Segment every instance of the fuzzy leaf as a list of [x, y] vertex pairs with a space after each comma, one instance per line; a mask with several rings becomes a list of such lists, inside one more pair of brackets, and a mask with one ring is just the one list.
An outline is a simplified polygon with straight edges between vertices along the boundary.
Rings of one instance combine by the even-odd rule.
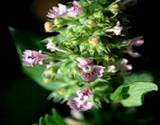
[[110, 97], [113, 102], [120, 102], [123, 106], [128, 107], [141, 106], [143, 102], [143, 98], [144, 94], [146, 94], [148, 92], [153, 91], [157, 91], [158, 89], [157, 85], [151, 82], [133, 82], [132, 84], [128, 84], [122, 85], [116, 89], [114, 93], [112, 93]]

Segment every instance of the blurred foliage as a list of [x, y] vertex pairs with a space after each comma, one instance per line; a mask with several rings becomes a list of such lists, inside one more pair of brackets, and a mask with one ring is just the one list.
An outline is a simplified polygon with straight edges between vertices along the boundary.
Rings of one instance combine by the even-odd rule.
[[54, 110], [52, 110], [52, 114], [48, 115], [47, 113], [43, 118], [42, 116], [37, 124], [36, 123], [32, 125], [67, 125], [64, 120], [63, 117], [62, 117]]
[[147, 92], [154, 91], [158, 91], [158, 89], [157, 85], [153, 83], [153, 78], [150, 74], [144, 73], [140, 73], [142, 74], [136, 73], [138, 74], [131, 74], [126, 76], [123, 84], [116, 89], [114, 93], [111, 94], [111, 100], [114, 102], [121, 102], [123, 106], [128, 107], [139, 106], [143, 104], [143, 97]]

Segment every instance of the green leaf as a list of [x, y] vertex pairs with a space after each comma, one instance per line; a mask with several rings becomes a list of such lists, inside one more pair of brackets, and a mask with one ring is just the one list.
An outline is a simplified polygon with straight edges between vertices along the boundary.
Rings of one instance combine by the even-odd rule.
[[153, 78], [151, 74], [149, 73], [133, 73], [133, 74], [125, 76], [124, 81], [125, 84], [136, 82], [152, 82], [153, 80]]
[[67, 125], [62, 117], [54, 110], [52, 110], [52, 114], [48, 115], [48, 114], [43, 117], [40, 118], [38, 123], [32, 124], [35, 125]]
[[141, 106], [143, 102], [143, 98], [144, 94], [146, 94], [148, 92], [153, 91], [157, 91], [158, 89], [157, 85], [151, 82], [133, 82], [132, 84], [128, 84], [122, 85], [116, 89], [114, 93], [112, 93], [110, 97], [113, 102], [120, 102], [123, 106], [128, 107]]
[[18, 51], [19, 53], [19, 51], [23, 51], [25, 49], [35, 49], [35, 48], [39, 50], [40, 49], [44, 48], [42, 43], [40, 42], [43, 38], [39, 35], [34, 33], [23, 31], [15, 29], [11, 27], [10, 26], [9, 30], [12, 36], [15, 43], [16, 47]]
[[36, 82], [41, 86], [46, 89], [49, 90], [54, 90], [62, 88], [67, 86], [68, 85], [70, 84], [66, 84], [62, 81], [56, 81], [48, 82], [46, 83], [43, 79], [42, 74], [45, 68], [46, 67], [38, 65], [34, 67], [23, 67], [23, 69], [24, 73], [25, 73]]

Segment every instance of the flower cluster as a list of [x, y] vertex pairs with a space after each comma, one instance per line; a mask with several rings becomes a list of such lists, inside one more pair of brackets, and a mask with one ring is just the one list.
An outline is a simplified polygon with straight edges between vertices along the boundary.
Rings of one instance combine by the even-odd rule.
[[98, 78], [103, 76], [104, 71], [105, 67], [98, 65], [93, 65], [93, 61], [89, 59], [80, 59], [82, 58], [78, 59], [79, 64], [78, 65], [82, 70], [81, 75], [82, 79], [87, 82], [92, 82], [96, 80]]
[[[48, 19], [44, 26], [46, 32], [55, 32], [59, 34], [52, 36], [45, 39], [46, 48], [40, 52], [32, 50], [25, 50], [23, 54], [23, 65], [29, 66], [33, 68], [38, 64], [42, 64], [44, 69], [41, 76], [45, 86], [48, 86], [45, 88], [49, 88], [54, 92], [50, 95], [55, 101], [66, 102], [70, 108], [79, 111], [85, 111], [90, 109], [95, 106], [100, 106], [101, 101], [105, 101], [110, 102], [110, 97], [114, 89], [114, 85], [108, 83], [117, 80], [118, 84], [122, 84], [124, 79], [124, 75], [133, 69], [133, 67], [129, 60], [125, 56], [126, 53], [132, 57], [140, 57], [140, 54], [134, 50], [134, 47], [138, 47], [144, 44], [143, 37], [138, 37], [130, 39], [126, 38], [126, 28], [124, 27], [125, 19], [119, 12], [121, 7], [118, 1], [113, 0], [109, 1], [99, 0], [82, 0], [80, 1], [73, 1], [71, 4], [65, 5], [59, 3], [58, 5], [51, 8], [47, 14]], [[115, 76], [118, 76], [116, 80]]]
[[67, 9], [67, 6], [62, 4], [58, 4], [58, 7], [55, 7], [55, 6], [50, 9], [47, 15], [48, 18], [55, 19], [62, 16], [66, 16], [73, 17], [77, 16], [80, 12], [81, 10], [81, 6], [78, 2], [74, 1], [73, 4], [73, 6], [72, 7]]
[[90, 89], [81, 89], [83, 90], [78, 90], [77, 93], [77, 97], [73, 97], [70, 99], [69, 99], [67, 103], [71, 109], [79, 111], [85, 111], [91, 109], [93, 105], [91, 102], [89, 102], [90, 97], [91, 99], [92, 93]]
[[32, 67], [38, 64], [41, 64], [44, 58], [44, 55], [39, 52], [30, 50], [25, 50], [23, 53], [23, 64], [28, 66], [32, 66]]

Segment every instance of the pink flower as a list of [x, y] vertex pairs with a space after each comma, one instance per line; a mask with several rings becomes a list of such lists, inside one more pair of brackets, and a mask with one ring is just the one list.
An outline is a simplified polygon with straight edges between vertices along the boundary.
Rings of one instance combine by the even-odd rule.
[[128, 47], [137, 46], [138, 47], [144, 44], [144, 40], [142, 36], [138, 36], [140, 37], [136, 37], [128, 40], [129, 41], [124, 41], [123, 44]]
[[81, 69], [82, 68], [92, 65], [93, 61], [89, 59], [84, 59], [81, 58], [77, 59], [79, 63], [78, 65]]
[[79, 100], [81, 99], [77, 97], [73, 97], [75, 98], [70, 98], [72, 99], [68, 100], [67, 104], [71, 109], [79, 111], [86, 111], [92, 108], [93, 106], [93, 104], [91, 102]]
[[134, 38], [130, 40], [131, 45], [139, 47], [140, 46], [144, 44], [144, 40], [142, 36], [140, 36], [135, 38]]
[[132, 57], [136, 58], [141, 56], [138, 52], [134, 52], [134, 50], [133, 46], [138, 47], [144, 44], [144, 40], [142, 36], [138, 36], [140, 37], [136, 37], [127, 41], [124, 41], [123, 43], [126, 47], [126, 51], [124, 51]]
[[66, 11], [68, 11], [66, 15], [71, 17], [75, 17], [76, 16], [80, 13], [82, 8], [81, 7], [81, 6], [78, 2], [74, 1], [73, 2], [73, 6]]
[[91, 72], [81, 72], [81, 74], [80, 74], [83, 80], [87, 82], [92, 82], [96, 80], [97, 78], [97, 76]]
[[88, 100], [88, 98], [92, 95], [92, 91], [89, 89], [82, 89], [77, 91], [77, 95], [80, 99], [81, 100]]
[[67, 10], [67, 7], [66, 6], [62, 4], [58, 4], [58, 7], [53, 6], [49, 11], [47, 15], [48, 18], [54, 19], [59, 17], [65, 14], [66, 14]]
[[124, 71], [132, 70], [133, 68], [131, 64], [128, 64], [128, 60], [124, 58], [120, 61], [120, 68], [123, 72]]
[[40, 53], [40, 52], [29, 50], [25, 50], [23, 53], [23, 64], [27, 66], [34, 66], [38, 64], [40, 64], [40, 62], [42, 62], [44, 58], [43, 54]]
[[85, 71], [81, 72], [81, 76], [83, 80], [87, 82], [91, 82], [95, 81], [98, 77], [102, 77], [103, 76], [105, 67], [96, 65], [95, 66], [91, 66], [90, 68], [91, 69], [86, 72]]
[[136, 46], [140, 46], [144, 44], [144, 40], [140, 39], [138, 40], [134, 40], [133, 43], [134, 41], [133, 45]]
[[140, 56], [142, 55], [137, 52], [131, 51], [133, 50], [129, 50], [125, 53], [128, 53], [131, 57], [135, 58], [142, 57]]
[[105, 67], [96, 65], [97, 66], [93, 66], [93, 71], [92, 72], [98, 77], [102, 77], [103, 76]]
[[87, 82], [91, 82], [95, 81], [98, 77], [102, 77], [103, 76], [105, 67], [97, 65], [93, 65], [93, 60], [80, 58], [78, 59], [77, 59], [79, 63], [78, 64], [78, 68], [79, 66], [82, 70], [81, 74], [80, 74], [83, 80]]

